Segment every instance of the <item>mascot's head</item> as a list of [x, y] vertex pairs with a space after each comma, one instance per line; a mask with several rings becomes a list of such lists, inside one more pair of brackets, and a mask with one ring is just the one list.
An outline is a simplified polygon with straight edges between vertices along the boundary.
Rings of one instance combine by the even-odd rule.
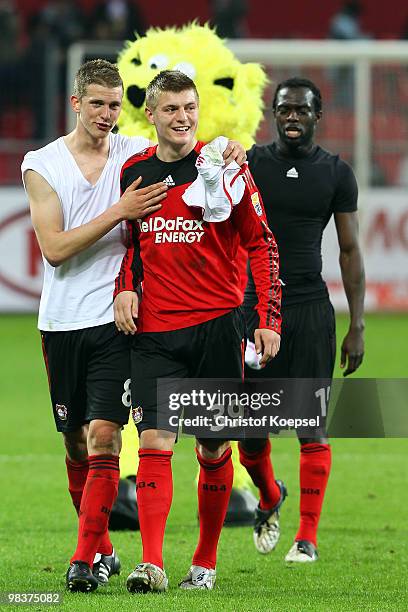
[[156, 139], [154, 127], [148, 123], [144, 113], [146, 87], [157, 73], [165, 69], [180, 70], [194, 80], [200, 97], [200, 115], [197, 139], [209, 141], [220, 135], [239, 141], [247, 148], [251, 145], [262, 117], [262, 95], [266, 80], [265, 72], [260, 65], [252, 63], [243, 64], [235, 58], [233, 54], [210, 27], [191, 24], [179, 29], [150, 29], [145, 36], [127, 44], [118, 59], [118, 67], [124, 83], [124, 96], [122, 110], [118, 124], [121, 133], [128, 135], [144, 135], [152, 140]]

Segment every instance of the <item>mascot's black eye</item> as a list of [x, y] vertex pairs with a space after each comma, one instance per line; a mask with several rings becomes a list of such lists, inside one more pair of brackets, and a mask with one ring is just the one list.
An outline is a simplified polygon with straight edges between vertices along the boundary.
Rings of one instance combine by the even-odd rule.
[[144, 103], [146, 94], [146, 90], [141, 88], [135, 85], [132, 85], [127, 88], [126, 93], [128, 99], [131, 104], [137, 108], [141, 108]]
[[233, 78], [225, 77], [227, 78], [222, 78], [214, 80], [214, 84], [222, 86], [228, 89], [232, 90], [234, 86], [234, 80]]
[[141, 65], [141, 61], [139, 57], [135, 57], [131, 60], [131, 64], [132, 63], [137, 66]]

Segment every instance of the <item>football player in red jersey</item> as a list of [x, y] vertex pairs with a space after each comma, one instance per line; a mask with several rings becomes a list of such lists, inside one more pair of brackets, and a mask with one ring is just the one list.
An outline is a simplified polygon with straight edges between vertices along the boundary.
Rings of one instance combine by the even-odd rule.
[[[142, 177], [141, 187], [163, 180], [168, 186], [166, 205], [143, 221], [129, 223], [130, 243], [116, 281], [114, 311], [118, 329], [133, 336], [131, 356], [132, 368], [132, 400], [140, 441], [137, 487], [140, 527], [143, 546], [143, 560], [128, 577], [127, 587], [130, 592], [166, 591], [168, 582], [163, 566], [162, 548], [166, 522], [172, 499], [172, 481], [171, 460], [176, 433], [162, 421], [158, 425], [157, 378], [242, 378], [245, 325], [240, 308], [242, 299], [236, 255], [240, 243], [248, 250], [259, 300], [258, 309], [260, 320], [255, 336], [258, 352], [262, 354], [262, 363], [266, 363], [277, 354], [280, 344], [280, 285], [277, 245], [267, 225], [258, 191], [246, 166], [240, 172], [244, 186], [242, 198], [223, 222], [204, 222], [202, 209], [185, 203], [182, 196], [198, 176], [196, 162], [204, 145], [195, 138], [199, 112], [198, 94], [192, 79], [177, 71], [163, 71], [154, 78], [147, 89], [146, 104], [147, 119], [156, 127], [158, 144], [129, 159], [122, 168], [121, 187], [122, 191], [138, 177]], [[184, 589], [212, 589], [214, 585], [217, 547], [231, 492], [233, 473], [230, 444], [224, 440], [199, 438], [196, 449], [200, 470], [198, 489], [200, 536], [190, 569], [180, 585]], [[143, 297], [139, 306], [136, 290], [143, 280]]]

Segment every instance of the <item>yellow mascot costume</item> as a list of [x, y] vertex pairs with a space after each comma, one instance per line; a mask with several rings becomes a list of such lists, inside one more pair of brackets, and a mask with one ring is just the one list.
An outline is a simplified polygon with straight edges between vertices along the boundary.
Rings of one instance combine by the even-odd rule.
[[[180, 70], [194, 80], [200, 96], [200, 120], [196, 138], [207, 142], [220, 135], [239, 141], [246, 149], [252, 145], [262, 117], [263, 105], [262, 96], [267, 79], [263, 68], [258, 64], [252, 63], [242, 64], [208, 25], [202, 26], [193, 23], [180, 28], [150, 29], [145, 36], [127, 44], [118, 59], [118, 67], [124, 83], [124, 95], [122, 109], [118, 125], [121, 133], [131, 136], [136, 135], [155, 140], [154, 126], [148, 123], [144, 112], [146, 87], [157, 73], [165, 69]], [[246, 471], [240, 464], [237, 444], [233, 442], [234, 484], [225, 525], [249, 524], [253, 522], [253, 514], [257, 501], [250, 491], [251, 480]], [[131, 420], [124, 430], [120, 465], [122, 478], [135, 476], [138, 439], [135, 428]], [[122, 522], [121, 517], [115, 520], [115, 506], [113, 513], [114, 527]]]

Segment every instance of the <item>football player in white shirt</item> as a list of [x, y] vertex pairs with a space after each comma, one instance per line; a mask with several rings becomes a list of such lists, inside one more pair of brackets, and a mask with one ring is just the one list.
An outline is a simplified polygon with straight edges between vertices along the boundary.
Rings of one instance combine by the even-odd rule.
[[107, 582], [111, 574], [119, 573], [120, 563], [109, 538], [108, 527], [109, 514], [117, 494], [122, 426], [127, 423], [130, 403], [128, 337], [119, 333], [114, 324], [112, 297], [115, 277], [126, 249], [121, 224], [125, 219], [137, 219], [159, 209], [168, 188], [163, 182], [138, 190], [138, 178], [120, 198], [119, 175], [121, 166], [131, 155], [150, 145], [146, 138], [131, 138], [111, 133], [117, 121], [122, 104], [123, 86], [117, 67], [103, 60], [94, 60], [83, 65], [77, 73], [71, 103], [78, 122], [72, 132], [41, 149], [27, 154], [22, 165], [23, 178], [30, 204], [32, 220], [43, 256], [45, 271], [39, 319], [54, 415], [57, 430], [62, 432], [65, 444], [69, 490], [79, 517], [78, 543], [67, 574], [67, 587], [73, 591], [90, 591]]
[[[104, 60], [97, 59], [85, 63], [77, 72], [71, 104], [78, 120], [74, 130], [39, 150], [27, 153], [22, 164], [23, 181], [29, 198], [32, 220], [43, 256], [45, 272], [38, 324], [41, 334], [55, 422], [64, 439], [69, 490], [79, 517], [78, 542], [67, 573], [67, 587], [72, 591], [93, 591], [120, 570], [120, 561], [112, 546], [108, 531], [109, 514], [117, 494], [119, 475], [119, 454], [121, 446], [121, 427], [127, 422], [130, 405], [130, 365], [129, 336], [119, 333], [115, 326], [112, 300], [115, 278], [126, 250], [122, 221], [141, 218], [161, 208], [168, 186], [161, 182], [139, 190], [140, 177], [120, 196], [120, 169], [127, 159], [150, 145], [146, 138], [132, 138], [112, 133], [121, 109], [123, 84], [116, 66]], [[241, 165], [246, 157], [244, 147], [231, 140], [223, 154], [226, 165], [234, 160]]]

